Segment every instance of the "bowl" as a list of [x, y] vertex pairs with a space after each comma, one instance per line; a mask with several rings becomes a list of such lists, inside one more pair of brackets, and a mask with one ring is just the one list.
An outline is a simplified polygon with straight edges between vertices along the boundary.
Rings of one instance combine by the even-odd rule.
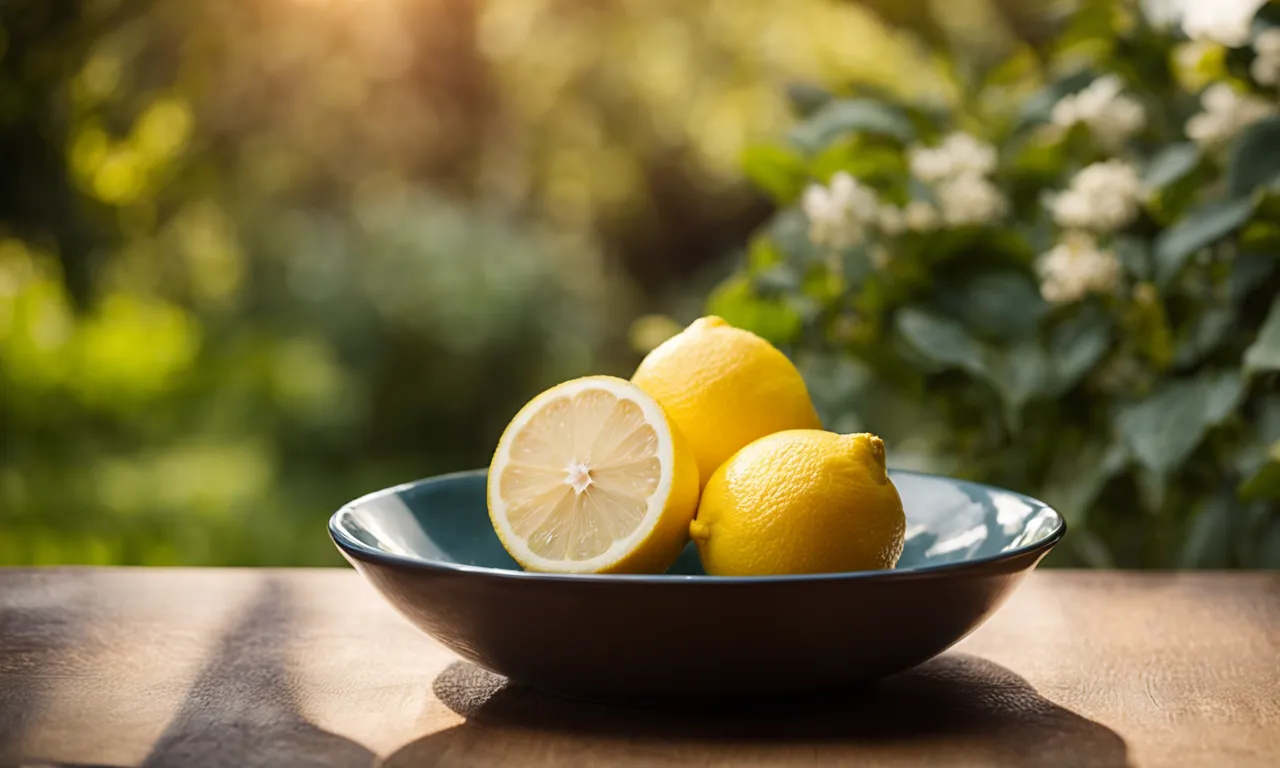
[[331, 517], [328, 532], [346, 559], [405, 617], [458, 655], [486, 669], [555, 694], [595, 700], [635, 700], [811, 695], [864, 683], [912, 667], [940, 653], [978, 627], [1066, 532], [1063, 517], [1042, 502], [1019, 494], [966, 481], [899, 470], [889, 471], [903, 501], [907, 519], [906, 545], [896, 570], [759, 577], [706, 576], [691, 545], [665, 575], [572, 575], [525, 572], [505, 552], [491, 526], [486, 507], [486, 472], [482, 470], [427, 479], [378, 491], [347, 504]]

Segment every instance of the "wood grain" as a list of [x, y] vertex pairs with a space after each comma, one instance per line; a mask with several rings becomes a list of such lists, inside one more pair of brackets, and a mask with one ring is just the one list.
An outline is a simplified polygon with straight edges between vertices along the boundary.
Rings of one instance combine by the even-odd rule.
[[1035, 572], [995, 618], [951, 652], [913, 671], [834, 701], [781, 701], [766, 709], [691, 711], [603, 706], [558, 699], [519, 687], [464, 663], [401, 620], [354, 572], [339, 570], [0, 569], [0, 765], [125, 766], [487, 766], [792, 766], [797, 765], [1280, 766], [1280, 574], [1138, 574]]

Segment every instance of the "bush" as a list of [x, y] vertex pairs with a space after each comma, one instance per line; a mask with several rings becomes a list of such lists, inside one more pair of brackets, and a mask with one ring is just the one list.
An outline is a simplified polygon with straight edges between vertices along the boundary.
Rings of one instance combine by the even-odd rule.
[[1182, 28], [1140, 15], [1128, 4], [1094, 2], [990, 67], [950, 57], [948, 99], [928, 102], [865, 89], [797, 88], [803, 119], [782, 142], [749, 150], [746, 172], [779, 208], [753, 237], [741, 267], [709, 297], [709, 310], [770, 338], [797, 357], [830, 429], [876, 431], [888, 440], [893, 463], [970, 477], [1041, 496], [1064, 512], [1073, 531], [1054, 562], [1151, 567], [1280, 566], [1280, 269], [1280, 122], [1275, 85], [1280, 76], [1280, 7], [1266, 6], [1253, 18], [1213, 26], [1209, 40], [1188, 16]]

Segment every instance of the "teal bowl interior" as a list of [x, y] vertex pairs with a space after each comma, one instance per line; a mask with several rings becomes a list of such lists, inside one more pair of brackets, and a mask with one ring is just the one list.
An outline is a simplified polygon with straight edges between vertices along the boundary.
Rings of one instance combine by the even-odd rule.
[[[414, 563], [466, 570], [483, 569], [527, 575], [504, 550], [488, 519], [485, 489], [486, 471], [478, 470], [406, 484], [370, 494], [343, 507], [331, 518], [330, 532], [338, 546], [351, 555], [402, 564]], [[889, 471], [902, 498], [907, 519], [906, 544], [895, 572], [873, 571], [866, 574], [888, 574], [953, 567], [958, 564], [994, 560], [1032, 550], [1049, 548], [1064, 533], [1065, 523], [1058, 513], [1038, 500], [1019, 494], [970, 482], [900, 470]], [[692, 544], [666, 575], [706, 578]], [[571, 578], [623, 578], [627, 577], [575, 577]]]

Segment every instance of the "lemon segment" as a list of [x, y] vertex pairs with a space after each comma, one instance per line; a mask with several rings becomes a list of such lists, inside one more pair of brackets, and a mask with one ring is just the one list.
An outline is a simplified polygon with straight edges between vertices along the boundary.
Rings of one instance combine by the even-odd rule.
[[698, 547], [704, 569], [711, 575], [735, 576], [841, 572], [894, 568], [904, 548], [905, 518], [901, 498], [886, 471], [884, 446], [879, 437], [868, 434], [841, 435], [813, 429], [778, 432], [749, 444], [716, 471], [704, 489], [696, 519], [691, 524], [691, 535]]
[[719, 317], [709, 316], [700, 319], [649, 353], [632, 377], [633, 382], [656, 399], [685, 434], [695, 454], [704, 485], [719, 466], [744, 446], [759, 438], [782, 430], [822, 428], [801, 374], [783, 353], [764, 339], [748, 331], [733, 327]]
[[516, 415], [499, 441], [488, 476], [488, 502], [491, 521], [506, 550], [526, 569], [548, 572], [662, 572], [671, 566], [688, 540], [688, 527], [697, 505], [699, 485], [696, 463], [685, 438], [654, 399], [628, 381], [598, 375], [566, 382], [538, 395]]

